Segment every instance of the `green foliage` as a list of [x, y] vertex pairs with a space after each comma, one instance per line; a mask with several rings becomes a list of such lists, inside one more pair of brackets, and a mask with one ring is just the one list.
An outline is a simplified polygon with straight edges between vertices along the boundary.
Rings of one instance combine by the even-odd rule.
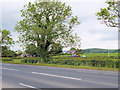
[[76, 54], [82, 54], [82, 50], [81, 49], [77, 49], [76, 52]]
[[[84, 55], [88, 58], [101, 57], [101, 58], [106, 57], [108, 57], [108, 53], [83, 53], [81, 54], [77, 54], [80, 55], [82, 57]], [[120, 53], [109, 53], [109, 57], [111, 57], [118, 58]], [[71, 55], [69, 54], [61, 54], [57, 55], [52, 57], [67, 57]]]
[[106, 68], [112, 68], [117, 69], [119, 68], [119, 64], [120, 62], [118, 61], [119, 57], [112, 56], [112, 57], [103, 56], [89, 57], [84, 58], [80, 57], [68, 57], [63, 56], [61, 57], [53, 57], [50, 59], [48, 60], [47, 58], [45, 62], [42, 62], [42, 58], [38, 57], [21, 58], [11, 58], [13, 59], [9, 58], [10, 59], [3, 58], [2, 61], [7, 62], [9, 61], [10, 62], [16, 63], [15, 62], [19, 63], [34, 64], [38, 64], [42, 63], [49, 64], [64, 65], [75, 66], [82, 66], [91, 67]]
[[2, 47], [3, 46], [10, 45], [14, 44], [14, 42], [12, 38], [11, 37], [10, 31], [8, 31], [5, 29], [1, 31], [0, 29], [0, 31], [1, 35], [2, 33], [1, 42]]
[[1, 53], [2, 57], [14, 57], [15, 56], [15, 52], [11, 50], [6, 46], [2, 46], [2, 55]]
[[74, 25], [75, 26], [81, 23], [78, 22], [78, 17], [76, 16], [72, 16], [72, 10], [70, 6], [68, 6], [64, 3], [57, 1], [52, 0], [54, 1], [49, 0], [46, 2], [43, 1], [45, 0], [38, 0], [33, 3], [29, 2], [29, 4], [24, 6], [24, 9], [21, 10], [22, 15], [20, 15], [24, 18], [22, 21], [18, 22], [15, 28], [15, 30], [19, 33], [20, 33], [19, 37], [19, 41], [25, 44], [35, 43], [37, 46], [37, 54], [41, 56], [39, 57], [46, 57], [46, 58], [50, 56], [51, 54], [51, 50], [49, 49], [53, 49], [56, 48], [56, 46], [53, 48], [54, 44], [58, 44], [58, 43], [63, 46], [71, 46], [71, 45], [75, 46], [80, 45], [80, 38], [75, 34], [74, 36], [72, 33]]
[[72, 47], [70, 50], [75, 50], [77, 49]]
[[2, 58], [2, 62], [12, 62], [14, 60], [11, 58]]
[[13, 57], [14, 55], [14, 51], [10, 50], [9, 47], [14, 44], [14, 42], [11, 36], [10, 31], [5, 30], [7, 29], [1, 30], [0, 28], [0, 33], [1, 35], [0, 36], [1, 40], [0, 45], [0, 49], [3, 49], [1, 50], [0, 51], [3, 51], [1, 53], [2, 57]]
[[20, 56], [23, 52], [21, 50], [17, 50], [18, 56]]
[[119, 12], [120, 14], [120, 1], [119, 0], [115, 1], [117, 0], [111, 0], [104, 2], [109, 6], [106, 8], [101, 8], [99, 13], [98, 11], [96, 14], [96, 15], [98, 18], [96, 19], [101, 20], [109, 27], [119, 27], [120, 26], [118, 20], [120, 17]]
[[32, 43], [28, 45], [27, 44], [25, 52], [31, 55], [36, 55], [37, 53], [37, 46], [36, 48], [35, 44], [32, 44]]
[[61, 44], [57, 43], [53, 44], [52, 43], [51, 50], [50, 52], [54, 55], [54, 54], [58, 54], [62, 52], [63, 46], [62, 48]]
[[44, 62], [42, 60], [43, 58], [37, 57], [30, 57], [28, 58], [23, 58], [21, 62], [25, 63], [45, 63], [51, 60], [50, 59], [49, 57], [49, 59], [45, 58], [44, 59]]
[[[112, 68], [118, 68], [118, 60], [110, 58], [106, 60], [106, 59], [91, 58], [88, 59], [84, 58], [55, 58], [53, 59], [48, 62], [45, 63], [51, 64], [66, 65], [82, 66], [99, 67], [103, 67]], [[21, 62], [28, 63], [37, 63], [40, 62], [38, 63], [42, 62], [41, 59], [37, 58], [38, 59], [34, 58], [30, 59], [31, 58], [27, 58], [25, 59]]]

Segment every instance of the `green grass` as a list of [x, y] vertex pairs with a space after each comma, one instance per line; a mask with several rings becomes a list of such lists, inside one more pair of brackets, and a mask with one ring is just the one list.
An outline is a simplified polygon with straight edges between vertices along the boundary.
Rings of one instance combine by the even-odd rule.
[[[89, 54], [83, 54], [81, 55], [86, 55], [88, 57], [93, 57], [100, 56], [104, 57], [104, 56], [108, 57], [108, 53], [91, 53]], [[118, 57], [118, 53], [109, 53], [110, 56]]]
[[27, 63], [15, 62], [1, 62], [4, 63], [19, 64], [28, 65], [33, 65], [44, 66], [48, 66], [57, 67], [70, 68], [83, 69], [90, 69], [99, 70], [103, 70], [114, 71], [118, 71], [118, 69], [112, 68], [104, 68], [96, 67], [82, 66], [77, 66], [67, 65], [63, 65], [49, 64], [42, 63], [36, 64]]
[[[81, 66], [67, 65], [53, 64], [38, 63], [34, 64], [36, 63], [31, 64], [33, 63], [26, 63], [20, 62], [24, 59], [20, 58], [22, 59], [17, 58], [19, 59], [16, 58], [13, 58], [13, 61], [5, 61], [1, 63], [7, 63], [18, 64], [33, 65], [49, 66], [58, 67], [73, 68], [77, 68], [88, 69], [103, 70], [107, 70], [118, 71], [118, 69], [114, 68], [100, 67], [95, 67], [85, 66]], [[111, 59], [111, 60], [115, 60], [115, 61], [119, 59], [110, 58], [108, 57], [108, 53], [91, 53], [89, 54], [80, 54], [82, 57], [82, 55], [86, 55], [88, 57], [84, 60], [94, 59], [92, 58], [98, 59], [102, 59], [106, 61], [106, 60]], [[84, 58], [78, 57], [67, 57], [71, 55], [56, 55], [58, 56], [53, 56], [53, 59], [57, 59], [55, 60], [59, 59], [57, 58], [65, 60], [65, 59], [68, 60], [66, 59], [74, 60], [78, 60], [78, 59], [82, 60]], [[110, 56], [117, 57], [118, 58], [118, 53], [110, 53]], [[10, 59], [8, 58], [2, 58], [5, 59]], [[105, 58], [103, 59], [103, 57], [107, 57]], [[34, 59], [33, 57], [32, 59]]]
[[[81, 56], [86, 55], [86, 57], [94, 57], [98, 56], [103, 57], [105, 56], [108, 57], [108, 53], [86, 53], [84, 54], [78, 54]], [[66, 57], [71, 56], [71, 54], [67, 54], [65, 55], [58, 55], [53, 57]], [[118, 57], [118, 53], [109, 53], [110, 56]]]

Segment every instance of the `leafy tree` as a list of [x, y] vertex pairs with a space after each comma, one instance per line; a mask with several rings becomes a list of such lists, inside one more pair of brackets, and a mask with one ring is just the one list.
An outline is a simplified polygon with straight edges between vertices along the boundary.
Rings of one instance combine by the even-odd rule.
[[5, 57], [13, 57], [14, 55], [14, 51], [10, 50], [9, 47], [14, 44], [14, 42], [11, 36], [10, 31], [7, 31], [5, 28], [4, 30], [0, 30], [0, 35], [1, 33], [0, 37], [1, 39], [0, 46], [2, 49], [1, 55]]
[[17, 50], [19, 56], [20, 55], [23, 53], [21, 50]]
[[101, 20], [109, 27], [120, 27], [120, 23], [118, 19], [120, 18], [120, 1], [119, 0], [115, 1], [117, 0], [111, 0], [104, 2], [109, 6], [105, 8], [102, 8], [101, 7], [100, 12], [95, 13], [97, 14], [95, 15], [99, 17], [96, 19]]
[[15, 56], [20, 56], [23, 52], [21, 50], [17, 50], [16, 52], [15, 50]]
[[32, 43], [28, 45], [27, 44], [25, 52], [31, 55], [36, 55], [37, 53], [37, 46], [36, 48], [35, 44], [32, 44]]
[[14, 42], [11, 36], [10, 31], [8, 31], [5, 29], [1, 31], [0, 29], [0, 31], [1, 35], [2, 33], [1, 38], [1, 44], [2, 46], [13, 45], [14, 43]]
[[76, 52], [76, 54], [82, 54], [82, 50], [81, 49], [77, 49]]
[[51, 48], [50, 53], [55, 54], [61, 53], [63, 48], [61, 45], [62, 44], [56, 43], [54, 44], [52, 44]]
[[23, 43], [24, 45], [32, 43], [36, 43], [37, 47], [38, 54], [39, 54], [41, 58], [49, 55], [50, 56], [51, 54], [49, 49], [50, 49], [53, 44], [58, 43], [65, 47], [66, 46], [78, 46], [81, 44], [77, 44], [80, 42], [80, 38], [75, 34], [71, 33], [73, 32], [73, 27], [81, 23], [79, 21], [78, 23], [78, 18], [77, 16], [73, 16], [72, 13], [71, 7], [66, 5], [67, 4], [58, 1], [52, 0], [48, 0], [47, 2], [43, 2], [46, 0], [38, 0], [33, 3], [29, 2], [29, 4], [24, 6], [24, 9], [21, 10], [22, 15], [23, 19], [22, 21], [18, 22], [15, 28], [15, 30], [19, 33], [20, 33], [19, 37], [19, 41]]
[[72, 47], [70, 50], [75, 50], [77, 49]]
[[2, 55], [0, 56], [4, 57], [8, 55], [8, 52], [7, 54], [8, 50], [7, 46], [2, 46]]
[[15, 52], [9, 49], [10, 48], [6, 46], [2, 46], [2, 55], [0, 56], [5, 57], [14, 57], [15, 56]]

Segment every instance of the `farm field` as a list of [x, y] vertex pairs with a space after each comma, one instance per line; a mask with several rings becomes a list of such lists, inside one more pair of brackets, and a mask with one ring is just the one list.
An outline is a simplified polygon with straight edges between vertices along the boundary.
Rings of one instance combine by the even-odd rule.
[[[77, 54], [81, 56], [85, 55], [87, 57], [98, 57], [96, 56], [105, 57], [103, 56], [107, 57], [109, 56], [110, 58], [110, 56], [117, 57], [118, 57], [120, 53], [108, 53], [110, 54], [106, 53], [86, 53], [82, 54]], [[67, 57], [72, 55], [70, 54], [66, 54], [64, 55], [57, 55], [52, 57]]]
[[91, 53], [89, 54], [80, 54], [80, 56], [84, 55], [87, 57], [67, 57], [71, 55], [70, 54], [64, 55], [57, 55], [50, 58], [50, 60], [48, 60], [45, 62], [42, 61], [40, 57], [28, 57], [24, 58], [20, 57], [12, 58], [2, 58], [2, 63], [6, 63], [21, 64], [37, 65], [50, 66], [65, 67], [80, 68], [96, 69], [109, 70], [118, 70], [119, 63], [118, 58], [119, 60], [118, 53], [110, 53], [108, 58], [108, 53]]

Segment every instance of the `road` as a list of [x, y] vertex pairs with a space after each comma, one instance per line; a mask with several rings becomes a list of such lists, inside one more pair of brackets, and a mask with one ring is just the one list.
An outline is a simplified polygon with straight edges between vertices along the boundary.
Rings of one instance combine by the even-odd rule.
[[94, 70], [82, 69], [64, 68], [56, 67], [40, 66], [28, 65], [10, 64], [2, 64], [2, 88], [118, 88], [118, 72], [114, 71], [110, 71]]

